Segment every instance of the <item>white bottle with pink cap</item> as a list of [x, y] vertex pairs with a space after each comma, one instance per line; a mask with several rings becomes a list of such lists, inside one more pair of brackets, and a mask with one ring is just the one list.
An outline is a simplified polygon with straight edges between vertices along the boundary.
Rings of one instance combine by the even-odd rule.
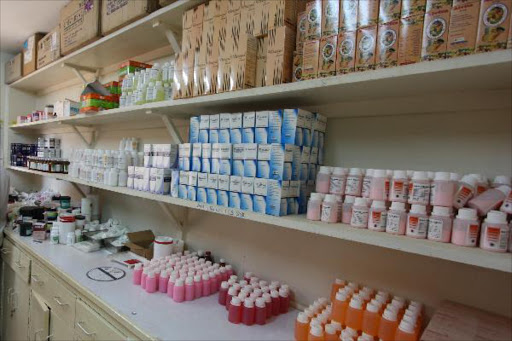
[[390, 189], [389, 200], [393, 202], [400, 202], [407, 203], [409, 181], [407, 177], [406, 171], [400, 170], [395, 170], [391, 182]]
[[504, 212], [498, 211], [493, 210], [488, 213], [486, 218], [482, 224], [481, 236], [480, 241], [480, 247], [483, 249], [496, 252], [506, 252], [508, 248], [510, 229], [509, 225], [507, 224], [506, 215]]
[[510, 186], [503, 185], [496, 188], [491, 188], [480, 194], [472, 199], [468, 202], [468, 206], [477, 210], [477, 212], [480, 216], [484, 216], [490, 211], [499, 208], [508, 196], [511, 190]]
[[475, 247], [477, 243], [478, 238], [478, 234], [480, 226], [476, 210], [469, 208], [460, 208], [453, 224], [451, 242], [453, 244], [462, 246]]
[[324, 199], [323, 203], [322, 204], [321, 221], [323, 222], [330, 223], [335, 223], [337, 222], [338, 214], [338, 207], [337, 196], [332, 194], [327, 194]]
[[407, 215], [405, 208], [405, 202], [392, 202], [390, 209], [387, 214], [386, 231], [388, 233], [399, 235], [405, 235]]
[[386, 230], [387, 216], [387, 211], [385, 201], [373, 200], [369, 213], [368, 224], [368, 229], [374, 231], [383, 232]]
[[430, 240], [447, 243], [450, 242], [451, 236], [452, 227], [452, 223], [451, 212], [449, 207], [438, 206], [434, 206], [432, 214], [429, 218], [428, 229], [428, 239]]
[[389, 180], [386, 170], [378, 169], [373, 171], [373, 175], [371, 184], [370, 189], [369, 198], [373, 200], [385, 201], [388, 199], [389, 191]]
[[413, 204], [410, 210], [407, 218], [406, 235], [410, 237], [421, 239], [425, 239], [427, 237], [428, 225], [428, 218], [426, 212], [426, 206]]

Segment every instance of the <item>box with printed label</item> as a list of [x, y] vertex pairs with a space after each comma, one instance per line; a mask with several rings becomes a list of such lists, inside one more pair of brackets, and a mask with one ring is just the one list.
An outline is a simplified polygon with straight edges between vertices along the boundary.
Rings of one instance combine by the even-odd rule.
[[60, 58], [60, 42], [59, 25], [42, 38], [37, 44], [37, 70], [47, 65]]
[[254, 37], [260, 37], [265, 35], [268, 33], [269, 19], [269, 9], [271, 4], [271, 0], [256, 0], [254, 9], [255, 13], [254, 18]]
[[300, 163], [300, 147], [288, 144], [286, 145], [276, 144], [272, 144], [271, 148], [270, 169], [270, 178], [277, 180], [289, 180], [293, 179], [298, 178], [299, 169]]
[[228, 191], [230, 190], [230, 176], [228, 175], [219, 175], [218, 178], [218, 188], [219, 190]]
[[183, 199], [188, 199], [188, 185], [182, 185], [180, 184], [178, 188], [178, 198]]
[[196, 116], [194, 116], [190, 118], [189, 135], [189, 142], [192, 143], [198, 143], [199, 141], [199, 133], [200, 117]]
[[214, 189], [218, 189], [218, 174], [209, 173], [208, 176], [208, 188]]
[[255, 143], [248, 143], [243, 145], [244, 147], [244, 173], [243, 173], [245, 177], [255, 177], [257, 172], [257, 163], [258, 145]]
[[229, 207], [232, 208], [237, 209], [241, 209], [241, 194], [237, 192], [230, 192], [228, 193], [229, 197]]
[[476, 52], [486, 52], [507, 48], [507, 40], [511, 24], [512, 0], [482, 0], [481, 3], [476, 43]]
[[240, 204], [240, 208], [245, 211], [253, 211], [253, 196], [254, 195], [250, 194], [241, 193], [240, 196], [241, 201]]
[[256, 176], [259, 178], [263, 178], [268, 179], [270, 176], [270, 167], [271, 155], [272, 145], [270, 144], [259, 144], [258, 147], [257, 171], [257, 172]]
[[427, 3], [427, 10], [424, 19], [424, 23], [421, 58], [422, 61], [442, 59], [445, 58], [448, 39], [449, 26], [452, 4], [452, 0], [446, 0], [442, 1], [436, 0], [436, 2], [429, 0]]
[[201, 162], [202, 151], [202, 144], [200, 143], [193, 143], [192, 146], [192, 153], [191, 170], [194, 171], [199, 172], [201, 171], [201, 167], [202, 161]]
[[74, 116], [78, 114], [79, 114], [80, 104], [81, 103], [77, 102], [67, 99], [60, 101], [56, 101], [54, 104], [54, 114], [58, 117], [67, 117]]
[[39, 41], [45, 36], [45, 33], [36, 33], [27, 38], [23, 44], [23, 50], [22, 48], [23, 56], [23, 77], [31, 73], [36, 70], [38, 56], [37, 53], [37, 49]]
[[266, 213], [266, 197], [264, 196], [257, 195], [253, 195], [253, 211], [257, 213], [264, 214]]
[[178, 156], [179, 152], [178, 149], [178, 145], [174, 144], [162, 144], [161, 147], [162, 157], [162, 161], [159, 168], [176, 168], [178, 165]]
[[152, 168], [143, 167], [143, 176], [141, 184], [140, 182], [140, 186], [139, 190], [141, 191], [148, 192], [150, 191], [150, 184], [151, 172]]
[[245, 148], [245, 144], [233, 144], [232, 150], [233, 152], [232, 170], [232, 174], [238, 176], [243, 176], [244, 174], [244, 168]]
[[195, 187], [190, 185], [188, 186], [187, 187], [187, 200], [192, 201], [197, 201], [197, 187]]
[[352, 32], [356, 31], [357, 27], [358, 16], [359, 0], [345, 0], [340, 2], [339, 27], [339, 33], [344, 32]]
[[227, 12], [223, 14], [222, 9], [224, 1], [215, 1], [210, 1], [206, 21], [213, 21], [212, 26], [207, 23], [202, 24], [207, 27], [206, 56], [206, 60], [205, 79], [204, 83], [205, 87], [204, 92], [206, 94], [215, 94], [217, 91], [217, 76], [218, 70], [219, 48], [219, 42], [221, 34], [225, 34], [226, 16]]
[[154, 193], [156, 193], [156, 174], [158, 169], [156, 168], [152, 168], [150, 169], [149, 178], [149, 192]]
[[298, 51], [302, 51], [304, 41], [306, 40], [307, 36], [307, 30], [308, 26], [307, 15], [306, 11], [304, 11], [297, 14], [297, 24], [296, 45], [296, 50]]
[[267, 111], [260, 111], [256, 113], [255, 136], [255, 143], [260, 144], [267, 144], [268, 142], [269, 119], [269, 112]]
[[379, 5], [379, 9], [378, 20], [379, 24], [383, 24], [388, 23], [392, 21], [399, 20], [401, 16], [401, 0], [380, 0]]
[[287, 26], [283, 26], [269, 30], [268, 40], [266, 72], [266, 85], [268, 86], [291, 82], [293, 65], [293, 52], [295, 48], [295, 31], [291, 28]]
[[326, 0], [322, 2], [322, 19], [321, 17], [322, 26], [321, 31], [322, 37], [334, 35], [338, 34], [339, 23], [339, 19], [340, 3], [338, 0]]
[[217, 16], [214, 18], [215, 34], [218, 38], [218, 46], [217, 71], [215, 83], [216, 83], [216, 93], [226, 92], [229, 88], [229, 77], [231, 57], [231, 52], [229, 49], [232, 44], [228, 44], [228, 34], [230, 35], [231, 24], [228, 28], [228, 21], [227, 17], [229, 4], [229, 1], [215, 1], [218, 5], [217, 12]]
[[269, 13], [268, 25], [269, 29], [283, 26], [288, 25], [295, 28], [296, 22], [296, 1], [284, 0], [274, 0], [270, 2]]
[[233, 144], [238, 143], [242, 143], [242, 130], [243, 114], [241, 113], [235, 113], [231, 115], [230, 137], [230, 142]]
[[375, 69], [376, 55], [377, 26], [366, 26], [357, 30], [357, 37], [356, 58], [355, 65], [356, 71], [365, 71]]
[[357, 31], [344, 31], [339, 33], [337, 41], [336, 71], [337, 75], [350, 73], [355, 71], [355, 67], [356, 41]]
[[5, 63], [5, 82], [6, 84], [10, 84], [15, 81], [21, 78], [22, 76], [23, 58], [23, 54], [19, 53], [11, 59]]
[[282, 187], [282, 182], [277, 180], [269, 180], [267, 184], [266, 210], [266, 214], [276, 216], [281, 216]]
[[158, 0], [152, 0], [126, 1], [122, 0], [101, 0], [102, 7], [101, 12], [101, 31], [102, 35], [107, 35], [141, 18], [154, 11], [158, 8]]
[[179, 177], [180, 171], [178, 170], [173, 169], [172, 171], [171, 169], [171, 176], [170, 193], [172, 197], [176, 198], [178, 197], [179, 183], [180, 175]]
[[454, 0], [451, 12], [446, 57], [448, 58], [466, 55], [474, 53], [480, 8], [480, 1], [476, 0]]
[[252, 0], [242, 0], [241, 7], [241, 15], [242, 33], [245, 33], [249, 35], [254, 36], [255, 22], [255, 8], [256, 2]]
[[242, 185], [241, 192], [243, 193], [250, 194], [254, 194], [254, 178], [252, 177], [242, 177]]
[[179, 184], [182, 185], [189, 185], [189, 171], [180, 171], [179, 176]]
[[203, 188], [207, 188], [208, 186], [208, 175], [209, 174], [200, 172], [198, 173], [197, 174], [197, 187]]
[[242, 190], [242, 176], [237, 176], [231, 175], [230, 178], [229, 191], [234, 192], [241, 192]]
[[266, 197], [267, 195], [268, 179], [255, 178], [254, 181], [254, 194], [259, 196], [263, 196]]
[[322, 22], [322, 0], [313, 0], [308, 2], [306, 6], [307, 20], [307, 31], [306, 40], [319, 40], [321, 36]]
[[[207, 57], [209, 44], [208, 39], [212, 37], [214, 28], [213, 27], [213, 15], [215, 12], [215, 6], [212, 2], [207, 4], [204, 4], [203, 17], [201, 25], [201, 35], [197, 39], [198, 48], [196, 52], [194, 63], [194, 78], [193, 80], [194, 84], [193, 95], [194, 97], [206, 94], [206, 87], [211, 85], [207, 84], [208, 78], [206, 74], [207, 65], [208, 61]], [[192, 24], [195, 28], [193, 28], [194, 34], [198, 34], [200, 25], [197, 22]], [[199, 15], [194, 18], [198, 22], [200, 16]]]
[[60, 10], [60, 34], [61, 54], [66, 55], [92, 42], [100, 37], [100, 0], [90, 0], [88, 1], [70, 1]]
[[221, 143], [231, 143], [230, 130], [231, 129], [221, 129], [219, 130], [218, 131], [218, 142]]
[[375, 26], [378, 24], [379, 14], [379, 1], [377, 0], [373, 1], [359, 0], [358, 16], [357, 27], [362, 28], [370, 26]]
[[205, 188], [198, 187], [197, 190], [197, 202], [206, 203], [207, 203], [207, 189]]
[[218, 143], [214, 143], [210, 145], [212, 145], [212, 149], [211, 168], [211, 173], [216, 174], [218, 174], [220, 169], [220, 144]]
[[224, 207], [229, 207], [229, 193], [226, 191], [222, 190], [218, 190], [217, 193], [217, 205]]
[[309, 40], [305, 42], [304, 41], [303, 54], [302, 80], [316, 79], [318, 75], [318, 64], [319, 56], [320, 40]]
[[281, 143], [286, 144], [292, 144], [301, 145], [303, 141], [302, 130], [304, 126], [305, 122], [304, 123], [305, 116], [302, 109], [284, 109], [282, 114], [283, 120], [281, 138]]
[[297, 82], [303, 80], [302, 76], [303, 58], [302, 49], [299, 51], [294, 51], [293, 58], [292, 83], [293, 82]]
[[198, 185], [198, 172], [193, 171], [189, 171], [191, 172], [188, 172], [189, 176], [188, 185], [191, 186], [197, 187]]
[[231, 127], [231, 114], [227, 113], [222, 113], [220, 114], [219, 115], [219, 129], [230, 129]]
[[398, 60], [398, 65], [404, 65], [416, 63], [421, 60], [422, 41], [422, 37], [424, 22], [424, 13], [420, 12], [419, 14], [401, 18], [400, 23], [399, 41]]
[[228, 143], [219, 143], [219, 174], [224, 175], [231, 175], [232, 173], [232, 145]]
[[238, 44], [234, 44], [232, 48], [230, 78], [230, 85], [229, 90], [232, 91], [256, 87], [256, 70], [258, 42], [254, 36], [244, 33], [238, 32], [238, 36], [233, 38], [238, 41]]
[[213, 115], [209, 115], [209, 129], [219, 129], [220, 127], [220, 116], [219, 114], [215, 114]]
[[400, 23], [399, 19], [385, 23], [379, 24], [378, 28], [377, 45], [376, 64], [376, 68], [382, 68], [393, 67], [398, 65], [398, 35]]
[[283, 115], [283, 114], [282, 110], [272, 110], [274, 111], [269, 111], [269, 129], [268, 142], [271, 143], [281, 143], [282, 137]]
[[402, 0], [401, 9], [401, 18], [418, 15], [423, 15], [425, 14], [426, 6], [426, 1], [428, 0]]
[[323, 36], [320, 41], [319, 52], [320, 53], [318, 63], [319, 61], [318, 70], [318, 77], [327, 77], [336, 75], [336, 57], [337, 35], [332, 35], [330, 36]]
[[207, 191], [207, 203], [210, 204], [217, 205], [218, 202], [217, 189], [208, 188]]

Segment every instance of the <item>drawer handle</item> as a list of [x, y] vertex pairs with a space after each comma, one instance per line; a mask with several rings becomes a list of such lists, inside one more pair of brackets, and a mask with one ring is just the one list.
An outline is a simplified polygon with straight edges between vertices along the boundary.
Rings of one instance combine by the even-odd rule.
[[43, 285], [44, 282], [38, 279], [36, 279], [38, 278], [34, 275], [31, 276], [32, 282], [39, 284], [39, 285]]
[[2, 248], [1, 250], [0, 248], [0, 252], [5, 255], [11, 253], [11, 251], [4, 248]]
[[85, 335], [90, 336], [94, 335], [96, 333], [91, 333], [86, 330], [82, 325], [81, 322], [77, 322], [76, 324], [82, 331]]
[[18, 261], [19, 262], [17, 262], [14, 264], [18, 267], [17, 268], [21, 269], [26, 267], [20, 264], [22, 263]]
[[63, 303], [58, 299], [61, 297], [53, 297], [54, 301], [57, 302], [58, 305], [60, 306], [64, 306], [68, 305], [67, 303]]

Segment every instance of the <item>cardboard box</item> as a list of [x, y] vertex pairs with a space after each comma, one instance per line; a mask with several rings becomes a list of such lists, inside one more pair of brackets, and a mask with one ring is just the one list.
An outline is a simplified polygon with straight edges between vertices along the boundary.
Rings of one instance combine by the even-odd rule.
[[241, 9], [241, 14], [242, 32], [254, 36], [255, 24], [255, 2], [252, 0], [242, 0]]
[[341, 32], [338, 34], [337, 45], [336, 70], [337, 75], [345, 74], [350, 73], [355, 71], [355, 59], [356, 43], [357, 31], [349, 31], [345, 32]]
[[183, 51], [191, 49], [193, 44], [192, 41], [192, 27], [193, 9], [192, 9], [185, 11], [182, 16], [182, 43], [181, 50], [183, 53]]
[[296, 50], [293, 55], [293, 65], [292, 82], [296, 82], [301, 81], [303, 80], [302, 75], [303, 57], [302, 50], [299, 54]]
[[356, 71], [364, 71], [372, 69], [375, 69], [376, 55], [377, 26], [369, 26], [357, 30], [357, 37], [356, 58], [355, 65]]
[[378, 25], [377, 47], [376, 60], [376, 68], [384, 68], [396, 66], [398, 65], [398, 34], [400, 26], [400, 19], [395, 20], [387, 23], [383, 23]]
[[39, 41], [37, 45], [37, 69], [39, 69], [46, 65], [47, 65], [60, 58], [60, 42], [59, 27], [57, 26]]
[[321, 31], [322, 37], [334, 35], [338, 35], [339, 24], [340, 6], [340, 2], [337, 0], [327, 0], [322, 3], [322, 26]]
[[306, 40], [307, 30], [307, 15], [305, 11], [298, 13], [297, 18], [296, 50], [298, 51], [302, 51], [304, 41]]
[[401, 16], [402, 18], [411, 16], [415, 15], [424, 14], [426, 9], [426, 1], [428, 0], [402, 0], [401, 11]]
[[388, 23], [395, 20], [400, 19], [401, 15], [401, 6], [402, 0], [380, 0], [379, 7], [379, 23]]
[[173, 99], [178, 99], [182, 98], [183, 89], [183, 85], [182, 76], [183, 78], [182, 70], [183, 72], [182, 59], [181, 54], [180, 53], [176, 55], [175, 60], [173, 79]]
[[295, 30], [287, 26], [276, 28], [269, 30], [267, 55], [266, 78], [266, 85], [268, 86], [291, 82], [292, 64], [293, 54], [295, 43]]
[[482, 0], [480, 11], [476, 44], [476, 52], [486, 52], [501, 49], [505, 49], [507, 45], [508, 34], [510, 29], [511, 14], [512, 6], [512, 0]]
[[195, 97], [200, 96], [205, 94], [205, 80], [207, 57], [207, 34], [213, 24], [213, 16], [210, 21], [208, 18], [209, 4], [205, 5], [201, 5], [202, 11], [200, 18], [197, 14], [194, 19], [193, 32], [197, 46], [195, 50], [193, 78], [193, 96]]
[[448, 58], [466, 55], [474, 53], [480, 8], [480, 0], [454, 0], [451, 12], [446, 57]]
[[304, 43], [303, 52], [303, 56], [302, 79], [304, 80], [315, 79], [318, 75], [318, 64], [319, 54], [320, 40], [309, 40]]
[[213, 94], [217, 92], [217, 77], [219, 53], [219, 41], [221, 29], [223, 27], [221, 17], [220, 15], [221, 5], [220, 1], [216, 0], [214, 1], [210, 1], [209, 8], [207, 14], [207, 21], [212, 21], [213, 24], [205, 23], [207, 32], [206, 47], [206, 65], [204, 87], [205, 85], [204, 94]]
[[45, 35], [45, 33], [36, 33], [27, 38], [28, 39], [24, 42], [22, 51], [23, 53], [23, 76], [25, 76], [36, 70], [37, 62], [37, 49], [38, 43]]
[[296, 5], [296, 0], [271, 0], [270, 3], [269, 11], [268, 28], [269, 30], [275, 28], [287, 25], [290, 25], [291, 27], [295, 27], [297, 18]]
[[269, 20], [269, 9], [271, 0], [256, 0], [255, 4], [254, 29], [254, 37], [260, 37], [268, 34]]
[[232, 29], [235, 24], [232, 20], [236, 20], [236, 11], [231, 11], [230, 20], [232, 22], [228, 21], [228, 13], [229, 1], [220, 1], [219, 18], [214, 25], [219, 25], [219, 52], [217, 76], [217, 93], [220, 93], [228, 91], [230, 86], [229, 82], [231, 62], [231, 57], [232, 53], [231, 49], [233, 45], [232, 34]]
[[256, 87], [256, 72], [257, 50], [257, 38], [251, 35], [244, 33], [240, 34], [239, 30], [238, 45], [233, 47], [232, 62], [230, 73], [230, 91], [239, 90]]
[[371, 26], [374, 26], [378, 24], [379, 12], [379, 0], [373, 0], [369, 1], [365, 0], [360, 0], [359, 2], [357, 27], [360, 28]]
[[307, 40], [319, 40], [321, 36], [322, 12], [322, 0], [313, 0], [308, 2], [306, 6], [307, 20], [308, 25], [307, 28]]
[[344, 0], [346, 1], [341, 1], [340, 10], [339, 29], [339, 33], [344, 32], [349, 32], [356, 31], [357, 27], [357, 23], [358, 13], [359, 3], [358, 5], [359, 0]]
[[23, 54], [19, 53], [11, 59], [5, 63], [5, 82], [6, 84], [10, 84], [15, 81], [21, 78], [22, 78], [22, 74]]
[[268, 41], [268, 37], [262, 37], [257, 38], [257, 42], [256, 65], [256, 82], [255, 87], [261, 87], [266, 86], [266, 65], [267, 57]]
[[442, 2], [438, 0], [432, 1], [433, 0], [428, 0], [427, 5], [427, 11], [424, 18], [424, 25], [422, 43], [421, 61], [443, 59], [445, 57], [448, 39], [449, 26], [451, 11], [451, 0]]
[[139, 0], [135, 1], [115, 0], [102, 0], [101, 19], [101, 31], [102, 35], [106, 35], [143, 17], [157, 9], [159, 5], [157, 0]]
[[193, 96], [194, 78], [194, 67], [195, 49], [189, 49], [187, 50], [183, 50], [180, 54], [182, 66], [181, 86], [182, 94], [182, 98], [188, 98]]
[[151, 260], [153, 256], [153, 243], [155, 239], [155, 236], [151, 230], [127, 233], [128, 240], [130, 241], [124, 245], [129, 248], [131, 252], [132, 252], [149, 260]]
[[336, 57], [337, 37], [337, 33], [336, 35], [326, 36], [322, 37], [320, 41], [319, 58], [318, 73], [318, 77], [327, 77], [336, 75]]
[[205, 4], [201, 4], [192, 10], [192, 49], [196, 50], [196, 51], [200, 48], [202, 40], [203, 23], [205, 14]]
[[424, 14], [420, 13], [409, 17], [401, 18], [400, 23], [399, 39], [398, 62], [399, 65], [405, 65], [419, 62], [421, 60], [422, 38], [424, 19]]
[[71, 1], [61, 9], [60, 16], [60, 33], [61, 55], [66, 55], [96, 40], [100, 37], [100, 0], [92, 0], [88, 1]]

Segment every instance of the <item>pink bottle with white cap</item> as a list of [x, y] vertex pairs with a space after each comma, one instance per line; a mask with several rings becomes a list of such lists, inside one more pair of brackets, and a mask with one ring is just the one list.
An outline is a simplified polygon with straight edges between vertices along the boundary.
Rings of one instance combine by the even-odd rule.
[[362, 174], [362, 170], [359, 168], [351, 168], [349, 171], [347, 178], [345, 190], [345, 195], [359, 196], [361, 195], [362, 185], [362, 181], [363, 177]]
[[453, 203], [456, 184], [451, 180], [450, 173], [446, 172], [436, 172], [432, 184], [431, 190], [430, 205], [434, 206], [438, 206], [451, 207]]
[[221, 277], [221, 282], [223, 281], [227, 281], [228, 279], [226, 268], [224, 266], [219, 269], [219, 270]]
[[266, 309], [266, 315], [267, 319], [271, 318], [273, 314], [272, 299], [271, 294], [269, 293], [265, 293], [261, 296], [265, 299]]
[[352, 215], [352, 208], [355, 201], [355, 197], [354, 196], [346, 195], [345, 198], [344, 202], [342, 206], [342, 213], [341, 222], [345, 224], [350, 224], [351, 219]]
[[453, 224], [451, 242], [454, 244], [462, 246], [475, 247], [477, 243], [480, 226], [478, 219], [476, 210], [468, 208], [460, 208]]
[[169, 278], [169, 276], [168, 271], [164, 270], [160, 272], [158, 288], [159, 292], [163, 293], [167, 293], [167, 289]]
[[218, 302], [219, 304], [224, 305], [226, 304], [226, 300], [229, 288], [229, 285], [227, 281], [223, 281], [221, 284], [220, 291], [219, 289]]
[[375, 169], [366, 169], [366, 171], [362, 181], [361, 196], [361, 197], [365, 198], [369, 198], [370, 194], [371, 186], [373, 179]]
[[428, 177], [428, 173], [423, 171], [415, 171], [409, 184], [408, 197], [408, 204], [429, 205], [430, 191], [430, 181]]
[[369, 198], [373, 200], [384, 201], [388, 200], [389, 192], [389, 180], [386, 170], [378, 169], [379, 170], [374, 170], [371, 184], [370, 189]]
[[469, 200], [475, 195], [478, 179], [472, 175], [465, 175], [459, 182], [458, 188], [454, 196], [453, 206], [458, 209], [464, 207]]
[[369, 213], [368, 225], [368, 229], [375, 231], [382, 232], [386, 231], [387, 215], [387, 211], [386, 206], [384, 201], [373, 200]]
[[409, 181], [407, 176], [406, 171], [400, 170], [395, 170], [391, 182], [390, 189], [389, 200], [393, 202], [401, 202], [406, 203], [408, 198]]
[[150, 267], [148, 266], [143, 268], [143, 272], [141, 276], [141, 286], [144, 290], [146, 287], [146, 281], [148, 274], [150, 270]]
[[275, 317], [276, 316], [280, 314], [280, 301], [279, 292], [276, 290], [272, 290], [270, 294], [271, 295], [272, 305], [272, 313]]
[[451, 212], [450, 208], [446, 207], [438, 206], [434, 206], [432, 214], [429, 218], [428, 227], [428, 239], [430, 240], [447, 243], [451, 240], [452, 223]]
[[146, 281], [146, 286], [145, 288], [146, 292], [151, 293], [152, 293], [156, 292], [157, 288], [157, 279], [156, 279], [154, 271], [150, 271], [148, 274]]
[[229, 305], [228, 320], [230, 322], [235, 324], [239, 324], [241, 322], [242, 312], [242, 304], [241, 300], [237, 297], [233, 297]]
[[238, 291], [236, 287], [233, 286], [228, 289], [225, 302], [226, 310], [229, 310], [229, 304], [231, 301], [232, 297], [236, 297], [238, 295]]
[[412, 205], [409, 213], [407, 217], [406, 234], [407, 236], [420, 239], [424, 239], [427, 237], [428, 227], [428, 218], [426, 212], [426, 207], [422, 205], [416, 205]]
[[142, 264], [140, 263], [136, 263], [133, 272], [132, 283], [136, 285], [140, 285], [143, 271]]
[[331, 167], [324, 166], [320, 166], [319, 171], [316, 178], [316, 190], [314, 190], [318, 193], [322, 193], [326, 194], [329, 193], [330, 185], [331, 171]]
[[265, 299], [261, 297], [256, 299], [255, 304], [255, 323], [259, 325], [264, 325], [266, 322], [266, 308]]
[[175, 274], [171, 274], [167, 285], [167, 295], [168, 297], [173, 298], [174, 286], [177, 279], [177, 275]]
[[503, 175], [499, 175], [495, 177], [492, 183], [492, 188], [496, 188], [502, 186], [502, 185], [510, 187], [512, 187], [511, 180], [512, 179], [508, 176]]
[[338, 207], [337, 196], [332, 194], [327, 194], [324, 199], [322, 205], [321, 221], [327, 223], [335, 223], [337, 222], [338, 214]]
[[195, 290], [194, 281], [193, 277], [187, 277], [185, 280], [185, 300], [187, 301], [191, 301], [195, 299]]
[[324, 195], [320, 193], [311, 193], [310, 199], [308, 200], [307, 213], [307, 219], [313, 221], [320, 221], [321, 217], [321, 208]]
[[203, 296], [209, 296], [211, 293], [211, 282], [210, 278], [208, 274], [203, 274], [202, 277], [202, 282], [203, 288], [202, 290]]
[[512, 214], [512, 192], [511, 190], [506, 198], [500, 208], [500, 211], [504, 212], [508, 214]]
[[386, 232], [397, 235], [404, 235], [406, 228], [407, 214], [405, 210], [405, 202], [392, 202], [392, 203], [387, 215], [386, 226]]
[[346, 181], [347, 176], [346, 173], [346, 169], [339, 167], [334, 167], [332, 170], [332, 175], [331, 173], [329, 192], [331, 194], [339, 195], [343, 195], [345, 193]]
[[356, 198], [354, 204], [352, 208], [352, 214], [350, 224], [352, 227], [363, 228], [367, 228], [368, 223], [369, 209], [365, 198]]
[[180, 279], [177, 279], [174, 285], [173, 290], [173, 300], [178, 303], [184, 302], [185, 300], [185, 288], [184, 281], [181, 277]]
[[194, 278], [194, 296], [197, 298], [199, 298], [203, 296], [203, 291], [202, 280], [201, 275], [195, 275]]
[[288, 312], [290, 304], [290, 298], [289, 291], [285, 288], [281, 288], [279, 291], [279, 303], [280, 301], [279, 310], [281, 314], [283, 314]]
[[480, 241], [480, 248], [490, 251], [499, 252], [506, 252], [508, 248], [510, 230], [510, 226], [507, 224], [506, 215], [504, 212], [498, 211], [490, 211], [482, 224], [481, 236]]
[[234, 271], [233, 270], [232, 265], [227, 264], [225, 267], [226, 269], [228, 279], [229, 278], [234, 275]]
[[242, 312], [242, 323], [249, 326], [253, 325], [255, 321], [255, 311], [254, 302], [251, 298], [246, 298], [244, 301]]
[[499, 208], [508, 196], [510, 194], [511, 188], [505, 185], [495, 188], [491, 188], [475, 197], [468, 202], [468, 206], [477, 210], [477, 213], [481, 216], [486, 215], [489, 211], [494, 210]]

